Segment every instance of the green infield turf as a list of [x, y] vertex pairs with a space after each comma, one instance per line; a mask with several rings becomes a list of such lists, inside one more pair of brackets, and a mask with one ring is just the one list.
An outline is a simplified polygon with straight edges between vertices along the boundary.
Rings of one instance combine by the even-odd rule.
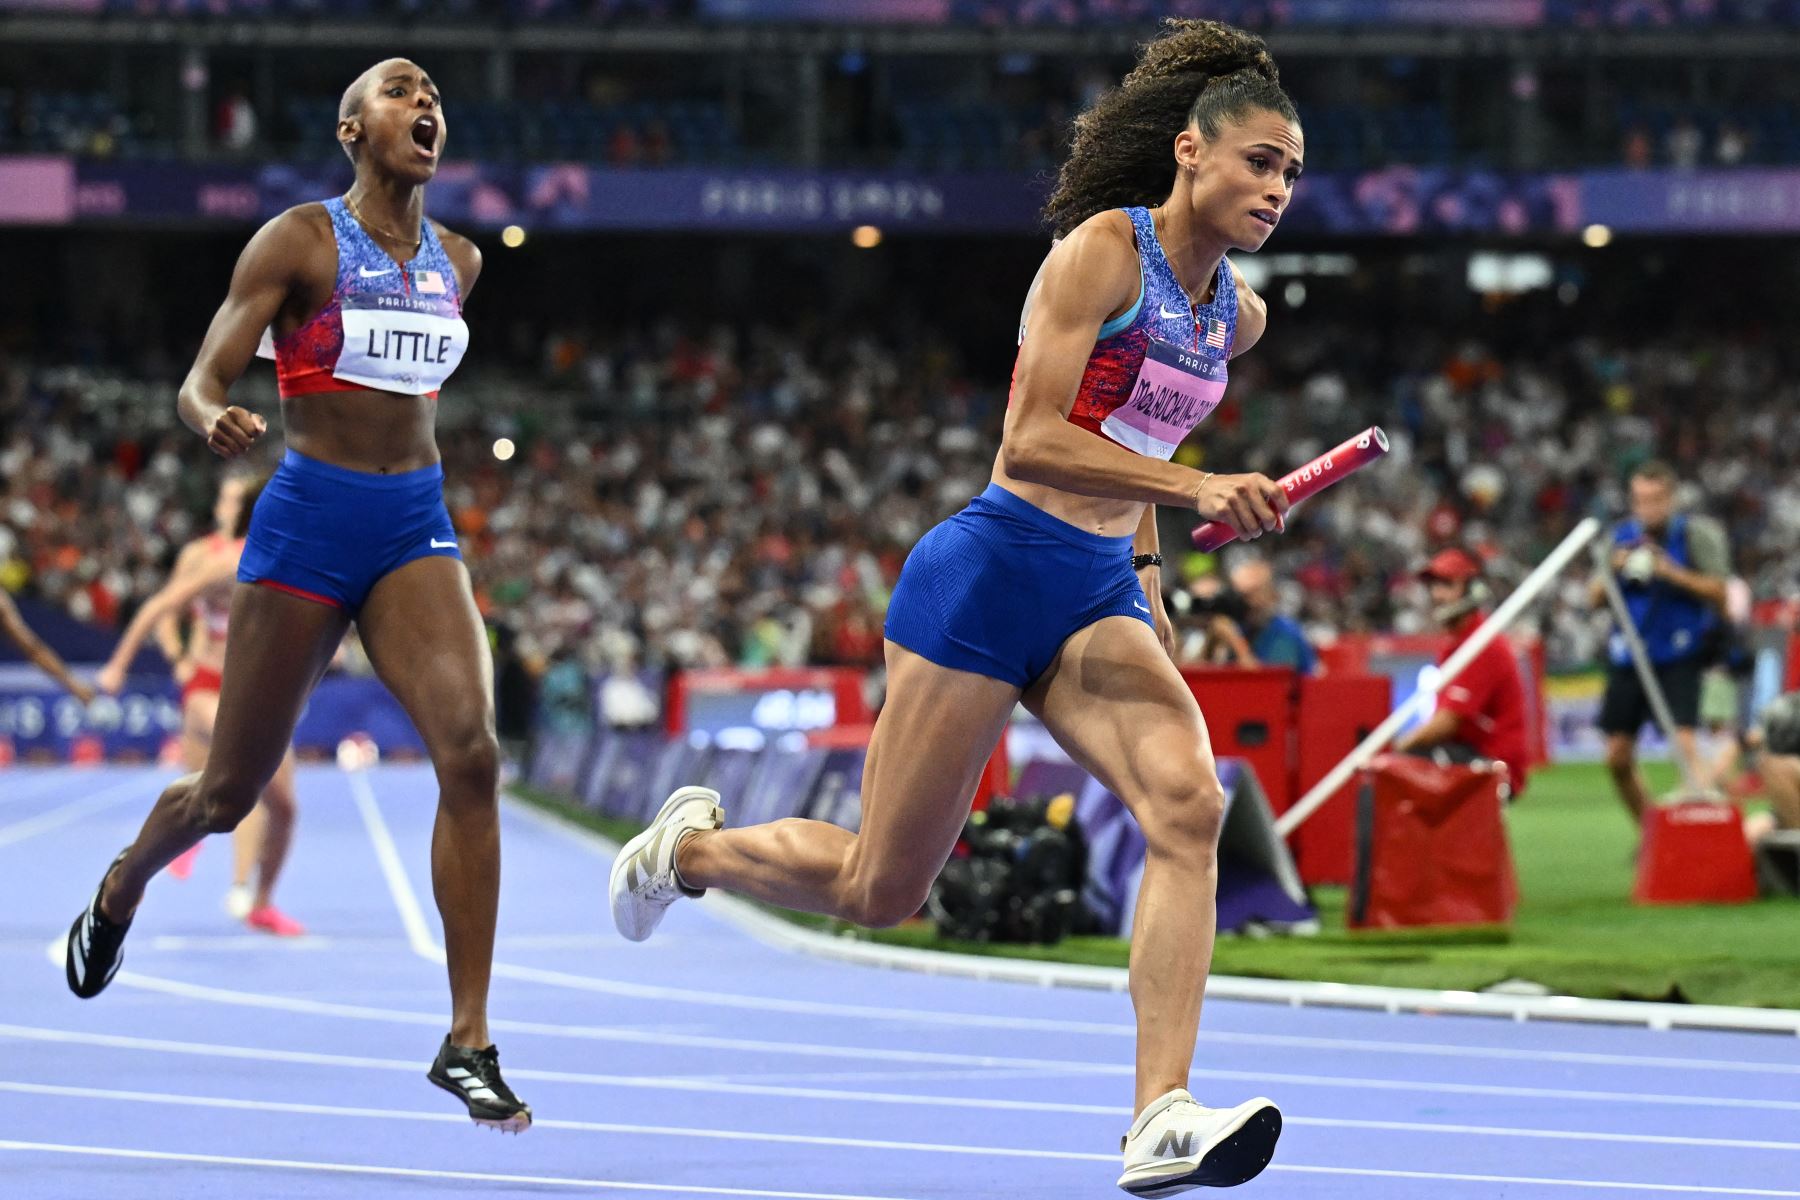
[[[1222, 974], [1423, 988], [1481, 989], [1509, 979], [1530, 980], [1558, 993], [1609, 999], [1648, 999], [1800, 1008], [1800, 901], [1766, 900], [1746, 905], [1646, 907], [1631, 904], [1633, 833], [1603, 767], [1569, 763], [1534, 774], [1528, 795], [1509, 811], [1508, 828], [1523, 895], [1511, 935], [1501, 932], [1354, 934], [1344, 929], [1345, 890], [1325, 887], [1314, 892], [1324, 930], [1314, 937], [1219, 938], [1213, 970]], [[890, 930], [855, 931], [858, 937], [907, 946], [1123, 966], [1129, 943], [1113, 938], [1072, 938], [1050, 947], [988, 945], [940, 939], [926, 921]], [[523, 787], [515, 793], [563, 813], [619, 841], [636, 829]], [[1650, 764], [1652, 789], [1673, 785], [1673, 772]]]

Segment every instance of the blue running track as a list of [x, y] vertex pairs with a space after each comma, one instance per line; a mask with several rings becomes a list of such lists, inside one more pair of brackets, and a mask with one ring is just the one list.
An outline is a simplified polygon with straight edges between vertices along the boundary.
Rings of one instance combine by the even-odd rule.
[[[1125, 995], [930, 976], [837, 963], [764, 945], [725, 903], [681, 904], [649, 943], [631, 946], [612, 933], [604, 896], [608, 847], [519, 806], [505, 812], [505, 880], [491, 1010], [508, 1080], [536, 1109], [537, 1127], [517, 1139], [478, 1130], [423, 1074], [447, 1026], [447, 993], [427, 863], [436, 792], [428, 769], [394, 766], [351, 777], [326, 767], [302, 770], [300, 835], [280, 900], [311, 932], [287, 943], [243, 930], [220, 912], [230, 850], [215, 838], [189, 881], [156, 880], [127, 943], [125, 969], [103, 997], [81, 1003], [65, 991], [59, 942], [111, 857], [133, 835], [166, 773], [146, 768], [0, 770], [0, 1043], [0, 1196], [61, 1200], [558, 1196], [571, 1194], [996, 1200], [1111, 1197], [1131, 1097], [1132, 1017]], [[1656, 1195], [1800, 1197], [1800, 1038], [1297, 1008], [1215, 1000], [1207, 1009], [1192, 1085], [1201, 1101], [1227, 1105], [1259, 1093], [1278, 1100], [1289, 1122], [1273, 1167], [1239, 1194], [1312, 1200], [1469, 1200]]]

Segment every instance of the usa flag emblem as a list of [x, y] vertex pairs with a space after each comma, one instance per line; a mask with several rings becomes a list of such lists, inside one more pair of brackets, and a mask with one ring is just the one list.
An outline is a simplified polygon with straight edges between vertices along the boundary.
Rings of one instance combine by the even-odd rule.
[[446, 292], [446, 287], [441, 273], [434, 270], [418, 271], [415, 276], [418, 292], [422, 294], [442, 294]]
[[1208, 346], [1222, 350], [1226, 349], [1228, 333], [1226, 323], [1220, 320], [1206, 319], [1205, 324], [1205, 341]]

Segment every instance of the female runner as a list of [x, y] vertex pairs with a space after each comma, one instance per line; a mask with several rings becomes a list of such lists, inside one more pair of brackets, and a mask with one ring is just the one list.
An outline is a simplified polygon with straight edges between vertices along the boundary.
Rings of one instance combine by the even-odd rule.
[[452, 1005], [451, 1027], [427, 1076], [464, 1102], [473, 1120], [516, 1132], [528, 1127], [532, 1113], [503, 1083], [486, 1013], [499, 885], [498, 759], [489, 649], [442, 493], [442, 468], [434, 433], [437, 390], [461, 361], [469, 336], [460, 310], [481, 269], [475, 245], [424, 218], [424, 189], [436, 173], [447, 130], [438, 90], [418, 65], [394, 58], [369, 69], [344, 94], [336, 135], [355, 166], [355, 182], [344, 197], [295, 207], [268, 223], [249, 243], [179, 397], [181, 418], [223, 458], [240, 456], [267, 431], [266, 422], [226, 398], [268, 330], [272, 333], [288, 450], [257, 505], [240, 563], [212, 751], [203, 770], [183, 777], [164, 790], [135, 842], [116, 859], [68, 936], [66, 974], [77, 996], [96, 996], [117, 972], [125, 935], [150, 877], [207, 834], [232, 830], [249, 813], [287, 752], [302, 706], [353, 620], [377, 673], [410, 715], [430, 753], [441, 789], [431, 855], [434, 892], [443, 920]]
[[1261, 336], [1266, 311], [1224, 254], [1261, 248], [1288, 205], [1302, 165], [1302, 130], [1261, 39], [1211, 21], [1172, 21], [1121, 85], [1082, 116], [1047, 214], [1063, 239], [1049, 254], [1028, 305], [1002, 443], [988, 490], [919, 541], [903, 569], [886, 619], [888, 691], [865, 762], [861, 832], [803, 819], [724, 831], [715, 791], [683, 787], [615, 861], [610, 889], [616, 924], [633, 941], [646, 937], [674, 899], [719, 886], [769, 903], [887, 926], [916, 913], [960, 833], [979, 774], [1020, 698], [1071, 756], [1131, 808], [1149, 844], [1130, 957], [1130, 989], [1137, 1017], [1136, 1118], [1124, 1140], [1121, 1188], [1147, 1197], [1246, 1182], [1269, 1162], [1281, 1127], [1280, 1111], [1263, 1098], [1219, 1110], [1200, 1106], [1186, 1089], [1215, 929], [1216, 849], [1225, 801], [1200, 710], [1171, 660], [1172, 628], [1162, 609], [1154, 505], [1179, 505], [1251, 538], [1282, 527], [1286, 493], [1263, 474], [1208, 474], [1168, 462], [1177, 445], [1221, 400], [1230, 359]]

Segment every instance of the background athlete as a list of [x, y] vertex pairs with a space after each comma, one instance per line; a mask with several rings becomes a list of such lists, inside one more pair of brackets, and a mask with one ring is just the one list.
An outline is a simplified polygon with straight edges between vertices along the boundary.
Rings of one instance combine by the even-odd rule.
[[[185, 646], [175, 632], [173, 654], [167, 642], [163, 649], [181, 685], [183, 708], [182, 750], [185, 769], [198, 772], [206, 763], [216, 719], [229, 622], [230, 602], [249, 520], [262, 485], [234, 475], [222, 482], [215, 510], [219, 530], [184, 546], [168, 583], [141, 606], [96, 679], [101, 689], [117, 695], [145, 638], [154, 630], [159, 638], [168, 635], [182, 608], [192, 605], [193, 625]], [[279, 936], [299, 936], [305, 928], [273, 905], [273, 891], [291, 846], [296, 817], [295, 758], [291, 746], [251, 814], [233, 830], [233, 883], [224, 903], [228, 913], [253, 928]], [[169, 872], [181, 878], [202, 842], [172, 861]]]
[[719, 886], [763, 901], [873, 925], [893, 924], [917, 912], [962, 829], [977, 778], [1020, 698], [1072, 757], [1129, 805], [1149, 844], [1129, 963], [1137, 1026], [1136, 1118], [1125, 1139], [1121, 1187], [1144, 1196], [1243, 1183], [1271, 1159], [1282, 1118], [1266, 1099], [1214, 1111], [1186, 1092], [1215, 927], [1216, 853], [1224, 802], [1201, 712], [1170, 658], [1172, 628], [1161, 608], [1154, 505], [1168, 503], [1229, 524], [1245, 539], [1280, 528], [1287, 502], [1281, 487], [1261, 474], [1215, 475], [1168, 462], [1178, 442], [1220, 402], [1229, 358], [1261, 336], [1266, 311], [1223, 255], [1261, 247], [1287, 207], [1303, 162], [1299, 121], [1261, 39], [1213, 22], [1173, 21], [1120, 86], [1083, 115], [1047, 213], [1063, 239], [1045, 262], [1028, 308], [1001, 449], [987, 491], [915, 546], [892, 596], [887, 624], [888, 693], [867, 753], [860, 832], [806, 819], [724, 831], [716, 793], [700, 787], [677, 790], [649, 829], [624, 847], [610, 881], [615, 920], [627, 938], [645, 938], [674, 899]]
[[424, 218], [424, 188], [437, 169], [447, 130], [438, 90], [422, 68], [394, 58], [369, 69], [344, 93], [336, 135], [355, 166], [355, 182], [344, 197], [295, 207], [264, 226], [248, 244], [179, 397], [180, 416], [222, 458], [240, 456], [266, 432], [266, 422], [226, 398], [267, 332], [272, 333], [288, 451], [257, 504], [240, 564], [212, 750], [202, 771], [176, 780], [160, 797], [136, 840], [114, 863], [68, 937], [67, 978], [77, 996], [98, 995], [118, 969], [125, 935], [150, 877], [208, 833], [231, 830], [249, 813], [286, 754], [302, 706], [353, 620], [377, 673], [410, 715], [428, 748], [441, 789], [431, 855], [434, 893], [443, 919], [452, 1004], [451, 1026], [428, 1073], [432, 1082], [458, 1096], [476, 1121], [516, 1132], [528, 1127], [532, 1113], [503, 1083], [486, 1011], [499, 887], [498, 759], [489, 649], [443, 496], [441, 460], [435, 438], [436, 393], [468, 348], [461, 307], [481, 268], [477, 248]]
[[95, 689], [75, 676], [67, 665], [25, 622], [11, 596], [4, 588], [0, 588], [0, 632], [16, 645], [29, 661], [57, 681], [59, 685], [84, 704], [95, 698]]

